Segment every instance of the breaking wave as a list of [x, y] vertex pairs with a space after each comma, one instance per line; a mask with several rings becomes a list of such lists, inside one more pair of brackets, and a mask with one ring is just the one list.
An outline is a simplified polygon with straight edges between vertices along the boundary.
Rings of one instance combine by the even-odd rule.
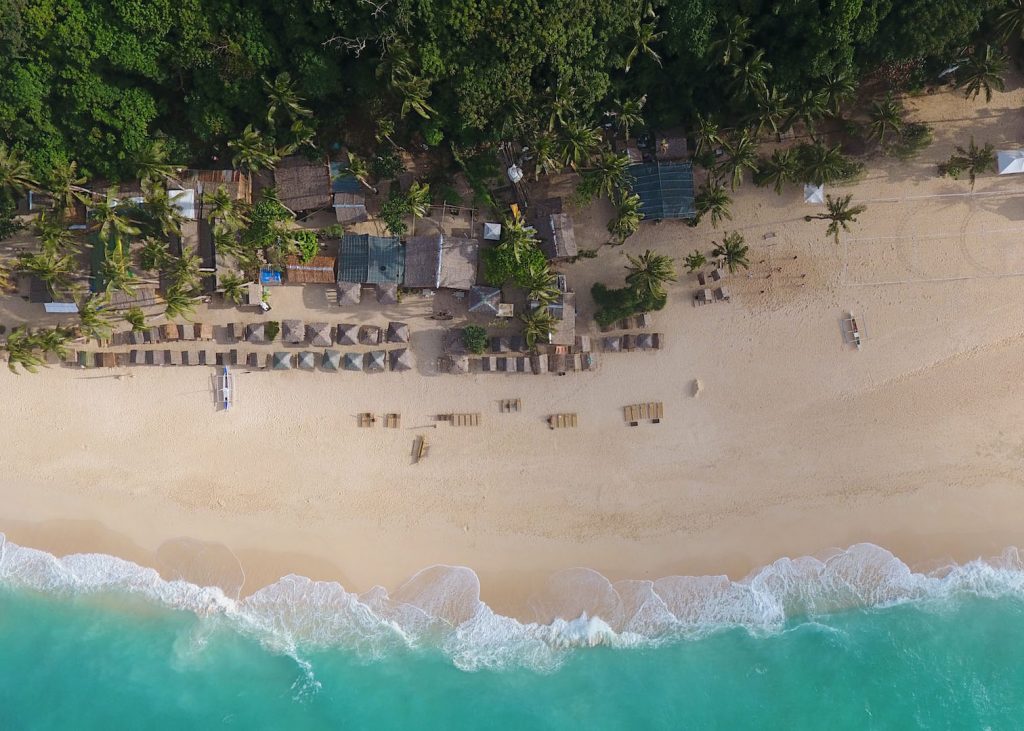
[[651, 581], [611, 581], [588, 568], [556, 573], [530, 603], [537, 621], [524, 622], [496, 613], [480, 599], [479, 577], [467, 567], [436, 566], [423, 570], [391, 594], [379, 586], [359, 595], [345, 590], [340, 584], [289, 575], [243, 599], [230, 598], [219, 588], [161, 578], [157, 571], [105, 554], [79, 554], [58, 558], [45, 552], [16, 545], [0, 534], [0, 585], [63, 595], [103, 592], [128, 593], [217, 622], [226, 622], [275, 651], [291, 654], [339, 646], [369, 659], [406, 648], [439, 648], [462, 670], [526, 667], [544, 671], [554, 670], [571, 650], [593, 646], [636, 647], [701, 637], [723, 629], [742, 627], [753, 633], [779, 633], [790, 620], [840, 611], [950, 598], [967, 593], [985, 596], [1024, 595], [1024, 560], [1014, 547], [994, 559], [949, 566], [926, 574], [916, 573], [888, 551], [872, 544], [859, 544], [825, 557], [782, 558], [736, 582], [722, 576], [673, 576]]

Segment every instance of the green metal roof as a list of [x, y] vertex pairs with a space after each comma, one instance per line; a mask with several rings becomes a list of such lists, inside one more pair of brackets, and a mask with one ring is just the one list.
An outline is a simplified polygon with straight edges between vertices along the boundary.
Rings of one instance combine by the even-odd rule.
[[655, 163], [631, 165], [628, 172], [633, 179], [632, 190], [641, 198], [641, 210], [647, 220], [694, 218], [696, 214], [694, 203], [694, 187], [692, 167], [690, 163]]
[[405, 250], [397, 237], [378, 237], [365, 234], [360, 235], [348, 234], [343, 237], [339, 246], [338, 269], [338, 281], [375, 284], [393, 283], [398, 285], [403, 281], [405, 265]]

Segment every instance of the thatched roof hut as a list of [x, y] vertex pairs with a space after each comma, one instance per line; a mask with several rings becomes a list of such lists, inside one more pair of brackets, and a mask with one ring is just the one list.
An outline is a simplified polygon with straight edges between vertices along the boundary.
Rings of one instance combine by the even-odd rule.
[[391, 283], [376, 284], [377, 299], [379, 304], [390, 305], [398, 304], [398, 288], [397, 284]]
[[266, 334], [266, 325], [262, 322], [250, 324], [247, 329], [247, 341], [254, 344], [265, 344], [270, 342]]
[[336, 350], [325, 350], [322, 357], [321, 363], [323, 370], [334, 371], [338, 371], [341, 366], [341, 362], [342, 354]]
[[358, 283], [339, 281], [336, 286], [337, 290], [337, 297], [339, 306], [360, 304], [361, 299], [362, 285]]
[[316, 347], [327, 347], [332, 344], [331, 329], [330, 324], [323, 322], [315, 322], [306, 324], [306, 338], [311, 346]]
[[315, 367], [315, 353], [308, 351], [302, 351], [297, 354], [297, 368], [304, 370], [313, 370]]
[[380, 327], [371, 325], [364, 325], [359, 328], [358, 337], [360, 343], [366, 345], [376, 345], [380, 343], [382, 338], [382, 331]]
[[342, 363], [344, 370], [351, 371], [362, 371], [364, 367], [364, 357], [362, 353], [353, 353], [349, 352], [344, 354]]
[[386, 351], [382, 350], [367, 352], [365, 370], [368, 372], [384, 372], [386, 367]]
[[332, 205], [331, 181], [328, 165], [324, 162], [310, 162], [299, 155], [283, 158], [274, 169], [274, 183], [281, 203], [295, 213], [326, 208]]
[[354, 324], [339, 324], [336, 329], [336, 333], [335, 342], [339, 345], [349, 346], [358, 344], [358, 338], [359, 327]]
[[295, 319], [282, 320], [282, 342], [289, 344], [300, 344], [304, 341], [305, 335], [305, 329], [302, 321]]
[[390, 343], [408, 343], [410, 336], [410, 329], [407, 323], [393, 321], [388, 324], [386, 335], [386, 340]]
[[411, 352], [407, 347], [390, 351], [390, 363], [392, 371], [410, 371], [413, 367], [413, 361]]
[[277, 370], [289, 370], [293, 368], [293, 354], [289, 352], [278, 351], [273, 353], [272, 360], [272, 369]]
[[286, 258], [285, 263], [285, 271], [287, 282], [294, 284], [302, 284], [311, 283], [332, 284], [336, 282], [335, 265], [335, 258], [327, 256], [315, 256], [307, 262], [293, 255]]
[[475, 239], [449, 236], [442, 233], [434, 233], [425, 235], [408, 237], [405, 245], [406, 249], [404, 285], [409, 288], [425, 288], [430, 289], [447, 288], [461, 290], [468, 290], [476, 280], [479, 244]]

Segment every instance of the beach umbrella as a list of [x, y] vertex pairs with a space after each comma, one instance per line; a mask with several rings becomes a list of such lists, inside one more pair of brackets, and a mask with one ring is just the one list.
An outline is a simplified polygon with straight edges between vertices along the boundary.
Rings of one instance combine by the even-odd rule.
[[357, 325], [353, 324], [338, 324], [336, 334], [336, 341], [338, 345], [356, 345], [358, 342], [357, 338], [359, 329]]
[[603, 350], [607, 352], [620, 352], [622, 349], [622, 340], [620, 336], [610, 336], [608, 337], [602, 338], [601, 342]]
[[406, 323], [393, 321], [388, 324], [386, 336], [388, 343], [408, 343], [410, 336], [410, 328]]
[[378, 345], [381, 341], [381, 328], [376, 326], [368, 325], [359, 328], [359, 333], [358, 338], [360, 343], [367, 345]]
[[382, 350], [378, 350], [376, 351], [372, 351], [366, 354], [366, 372], [383, 372], [385, 369], [386, 352]]
[[304, 341], [305, 335], [305, 329], [301, 320], [291, 319], [282, 321], [282, 341], [289, 344], [300, 344]]
[[452, 374], [459, 375], [465, 374], [469, 372], [469, 357], [465, 355], [455, 355], [450, 357], [448, 363], [448, 372]]
[[636, 336], [636, 347], [644, 350], [653, 348], [653, 338], [651, 333], [641, 333]]
[[265, 344], [269, 341], [266, 335], [266, 328], [265, 323], [262, 322], [258, 323], [249, 324], [247, 338], [248, 342], [256, 344]]
[[292, 369], [293, 365], [292, 353], [287, 352], [277, 351], [272, 355], [272, 369], [277, 370], [287, 370]]
[[392, 284], [377, 284], [376, 287], [378, 303], [386, 305], [393, 305], [398, 303], [398, 289], [397, 284]]
[[315, 356], [313, 352], [307, 351], [298, 352], [297, 359], [297, 365], [299, 369], [306, 370], [313, 370], [315, 366]]
[[491, 241], [499, 241], [501, 238], [502, 226], [500, 223], [488, 222], [483, 223], [483, 239]]
[[306, 324], [306, 338], [311, 346], [316, 347], [329, 347], [332, 343], [330, 324], [323, 322], [315, 322]]
[[334, 350], [325, 350], [323, 354], [321, 363], [324, 370], [337, 371], [340, 369], [341, 361], [341, 352]]
[[358, 283], [346, 282], [337, 282], [337, 297], [339, 306], [360, 304], [361, 299], [362, 285]]
[[468, 311], [489, 316], [497, 316], [499, 311], [499, 306], [501, 299], [501, 290], [496, 288], [478, 285], [471, 287], [470, 291]]
[[343, 366], [344, 370], [353, 371], [363, 371], [364, 358], [362, 353], [345, 353], [343, 357]]
[[413, 365], [412, 355], [409, 349], [405, 348], [390, 351], [391, 371], [407, 371], [412, 369]]

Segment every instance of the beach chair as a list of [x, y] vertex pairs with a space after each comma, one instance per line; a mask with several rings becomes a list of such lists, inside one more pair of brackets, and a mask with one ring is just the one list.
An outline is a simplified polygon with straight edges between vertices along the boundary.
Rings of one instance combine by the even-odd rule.
[[450, 417], [451, 424], [458, 427], [479, 426], [480, 421], [480, 417], [479, 413], [453, 413]]
[[167, 324], [161, 325], [159, 329], [162, 340], [166, 342], [173, 342], [178, 340], [180, 331], [178, 325], [169, 323]]
[[710, 289], [705, 288], [698, 291], [695, 295], [695, 305], [705, 305], [713, 302], [714, 298]]
[[396, 413], [389, 413], [385, 415], [384, 424], [384, 428], [393, 428], [395, 429], [400, 428], [401, 415]]
[[232, 323], [229, 327], [230, 336], [233, 342], [237, 342], [244, 339], [245, 331], [245, 326], [241, 323]]
[[627, 352], [635, 350], [636, 344], [635, 336], [631, 334], [627, 334], [622, 337], [622, 349]]
[[216, 365], [217, 357], [216, 351], [212, 349], [207, 348], [200, 351], [200, 365], [208, 366], [212, 366]]
[[662, 347], [662, 343], [663, 333], [654, 333], [652, 336], [652, 348], [655, 350], [660, 350]]
[[721, 287], [714, 290], [714, 296], [716, 300], [725, 302], [730, 301], [731, 297], [730, 290], [726, 287]]
[[417, 463], [423, 459], [426, 455], [427, 449], [427, 443], [425, 437], [422, 436], [418, 436], [414, 439], [412, 452], [413, 462]]
[[194, 326], [194, 330], [197, 340], [209, 341], [213, 340], [213, 324], [208, 324], [196, 323]]
[[662, 402], [652, 402], [649, 406], [649, 415], [651, 422], [658, 425], [664, 417], [664, 408]]
[[129, 344], [136, 345], [142, 345], [145, 341], [145, 336], [143, 331], [133, 330], [129, 332], [128, 337]]
[[577, 413], [562, 413], [560, 414], [554, 414], [548, 417], [549, 428], [553, 429], [562, 428], [575, 428], [577, 425]]
[[705, 287], [707, 282], [705, 274], [702, 270], [701, 272], [698, 272], [697, 277], [698, 284], [702, 287]]
[[725, 275], [724, 270], [720, 267], [719, 267], [711, 271], [711, 279], [715, 282], [721, 282]]
[[636, 405], [629, 405], [624, 407], [624, 417], [626, 422], [629, 426], [634, 427], [639, 425], [639, 420], [637, 414]]
[[190, 324], [181, 326], [180, 331], [180, 339], [184, 341], [194, 341], [196, 338], [195, 326]]
[[129, 361], [130, 365], [141, 365], [145, 364], [145, 351], [134, 349], [129, 352]]
[[360, 428], [369, 428], [373, 426], [376, 420], [372, 413], [367, 412], [363, 412], [358, 415], [357, 423]]
[[181, 351], [177, 350], [167, 350], [168, 356], [167, 361], [167, 365], [176, 366], [180, 366], [182, 363], [182, 355]]
[[160, 330], [156, 327], [150, 327], [145, 330], [143, 334], [143, 342], [146, 344], [154, 344], [161, 342]]

